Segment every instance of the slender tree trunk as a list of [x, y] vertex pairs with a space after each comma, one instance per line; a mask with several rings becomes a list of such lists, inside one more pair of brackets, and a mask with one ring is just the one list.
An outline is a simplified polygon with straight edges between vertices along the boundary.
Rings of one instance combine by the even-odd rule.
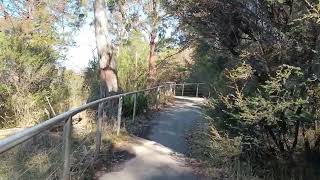
[[[292, 145], [291, 152], [293, 152], [296, 147], [296, 146], [298, 142], [299, 134], [300, 124], [300, 122], [301, 124], [300, 119], [298, 119], [295, 124], [294, 136], [294, 140]], [[302, 106], [301, 106], [297, 109], [296, 114], [298, 116], [300, 116], [302, 112]]]
[[156, 78], [156, 62], [157, 58], [156, 51], [156, 45], [157, 29], [156, 31], [157, 20], [156, 1], [157, 0], [152, 0], [150, 5], [151, 7], [151, 18], [152, 20], [151, 25], [150, 42], [149, 46], [150, 46], [149, 52], [149, 56], [148, 60], [149, 64], [149, 77], [148, 75], [149, 80], [148, 84], [149, 86], [153, 86], [155, 84]]
[[284, 152], [284, 147], [280, 139], [281, 138], [277, 138], [270, 126], [264, 126], [267, 132], [270, 136], [277, 148], [282, 152]]
[[298, 140], [299, 134], [300, 120], [297, 120], [295, 124], [294, 139], [291, 149], [291, 152], [293, 152], [296, 147]]
[[307, 154], [311, 152], [310, 142], [306, 133], [305, 127], [303, 125], [302, 130], [302, 135], [304, 139], [304, 140], [305, 151]]
[[99, 70], [101, 81], [102, 90], [100, 96], [104, 97], [117, 92], [118, 90], [118, 82], [116, 66], [116, 60], [114, 56], [113, 49], [110, 44], [107, 37], [108, 33], [107, 26], [107, 22], [106, 7], [105, 0], [95, 0], [94, 5], [95, 28], [95, 32], [97, 49], [99, 61]]
[[149, 85], [152, 86], [155, 84], [156, 78], [156, 57], [157, 59], [156, 54], [156, 44], [155, 40], [156, 36], [156, 32], [152, 32], [151, 35], [150, 45], [149, 58], [148, 63], [149, 61]]
[[137, 91], [138, 85], [138, 53], [136, 50], [135, 55], [135, 87], [134, 87]]

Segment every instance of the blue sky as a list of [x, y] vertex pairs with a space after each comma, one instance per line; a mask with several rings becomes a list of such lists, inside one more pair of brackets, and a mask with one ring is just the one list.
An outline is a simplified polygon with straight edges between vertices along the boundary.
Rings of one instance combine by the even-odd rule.
[[88, 16], [86, 22], [81, 28], [79, 32], [75, 33], [74, 41], [76, 42], [76, 46], [72, 47], [69, 47], [69, 51], [68, 49], [66, 60], [62, 64], [67, 67], [69, 69], [71, 69], [78, 72], [87, 67], [89, 60], [92, 59], [93, 55], [95, 52], [96, 44], [95, 37], [94, 26], [90, 25], [90, 24], [93, 20], [93, 16]]

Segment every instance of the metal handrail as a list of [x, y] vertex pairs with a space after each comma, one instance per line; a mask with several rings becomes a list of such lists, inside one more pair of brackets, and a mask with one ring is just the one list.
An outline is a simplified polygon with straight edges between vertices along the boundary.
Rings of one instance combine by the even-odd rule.
[[[134, 95], [133, 119], [134, 121], [135, 116], [137, 96], [138, 93], [147, 92], [153, 90], [157, 90], [156, 99], [156, 108], [158, 108], [160, 93], [161, 88], [170, 87], [170, 90], [175, 96], [176, 86], [182, 86], [182, 95], [183, 97], [184, 86], [189, 85], [197, 85], [196, 96], [198, 98], [199, 85], [205, 84], [207, 83], [184, 83], [178, 84], [170, 82], [163, 85], [158, 86], [137, 91], [120, 94], [111, 96], [93, 101], [78, 107], [70, 110], [59, 115], [27, 129], [23, 130], [0, 141], [0, 154], [5, 152], [18, 145], [24, 142], [40, 133], [45, 131], [60, 123], [64, 122], [63, 138], [64, 142], [64, 163], [63, 174], [62, 179], [69, 179], [70, 175], [70, 147], [71, 137], [72, 117], [77, 114], [89, 108], [99, 105], [103, 106], [106, 101], [119, 98], [118, 110], [117, 125], [117, 134], [119, 134], [121, 122], [122, 104], [122, 100], [124, 96]], [[101, 127], [102, 119], [98, 117], [96, 133], [96, 154], [100, 152], [101, 134]], [[99, 114], [99, 107], [98, 112]]]
[[181, 83], [179, 84], [175, 84], [176, 86], [180, 85], [178, 86], [185, 85], [197, 85], [195, 84], [203, 85], [208, 83]]
[[17, 133], [17, 134], [10, 136], [2, 140], [0, 140], [0, 154], [24, 142], [38, 134], [46, 130], [47, 130], [53, 126], [60, 123], [73, 116], [89, 108], [96, 106], [100, 103], [105, 102], [109, 100], [114, 99], [121, 97], [139, 93], [148, 91], [156, 89], [159, 87], [164, 87], [163, 85], [155, 87], [146, 89], [132, 92], [125, 93], [104, 98], [88, 103], [74, 109], [70, 110], [50, 119], [43, 122], [39, 124], [29, 128]]

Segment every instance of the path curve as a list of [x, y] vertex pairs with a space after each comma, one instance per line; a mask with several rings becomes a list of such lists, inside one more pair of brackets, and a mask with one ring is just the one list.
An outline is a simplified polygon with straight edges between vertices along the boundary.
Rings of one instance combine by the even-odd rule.
[[197, 180], [201, 178], [194, 174], [191, 167], [186, 166], [184, 155], [187, 153], [187, 145], [185, 141], [185, 134], [195, 123], [201, 119], [201, 116], [199, 104], [203, 102], [203, 98], [177, 97], [174, 105], [164, 109], [163, 111], [155, 113], [154, 117], [151, 122], [151, 127], [149, 135], [147, 137], [148, 140], [136, 137], [132, 138], [126, 147], [135, 155], [135, 157], [124, 163], [120, 171], [107, 173], [103, 175], [98, 179], [103, 180]]

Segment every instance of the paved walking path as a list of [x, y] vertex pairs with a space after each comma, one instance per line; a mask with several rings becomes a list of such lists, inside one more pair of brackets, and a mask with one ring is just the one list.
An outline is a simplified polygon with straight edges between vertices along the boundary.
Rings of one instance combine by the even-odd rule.
[[163, 111], [156, 113], [151, 123], [151, 127], [149, 135], [147, 137], [148, 140], [140, 138], [133, 138], [127, 147], [135, 154], [135, 157], [124, 163], [123, 168], [117, 172], [112, 172], [105, 174], [98, 179], [102, 180], [196, 180], [201, 179], [192, 173], [192, 168], [187, 166], [184, 160], [184, 155], [187, 151], [187, 145], [185, 141], [185, 132], [193, 126], [195, 122], [201, 120], [200, 108], [198, 105], [204, 100], [200, 98], [195, 98], [177, 97], [175, 105], [164, 109]]

